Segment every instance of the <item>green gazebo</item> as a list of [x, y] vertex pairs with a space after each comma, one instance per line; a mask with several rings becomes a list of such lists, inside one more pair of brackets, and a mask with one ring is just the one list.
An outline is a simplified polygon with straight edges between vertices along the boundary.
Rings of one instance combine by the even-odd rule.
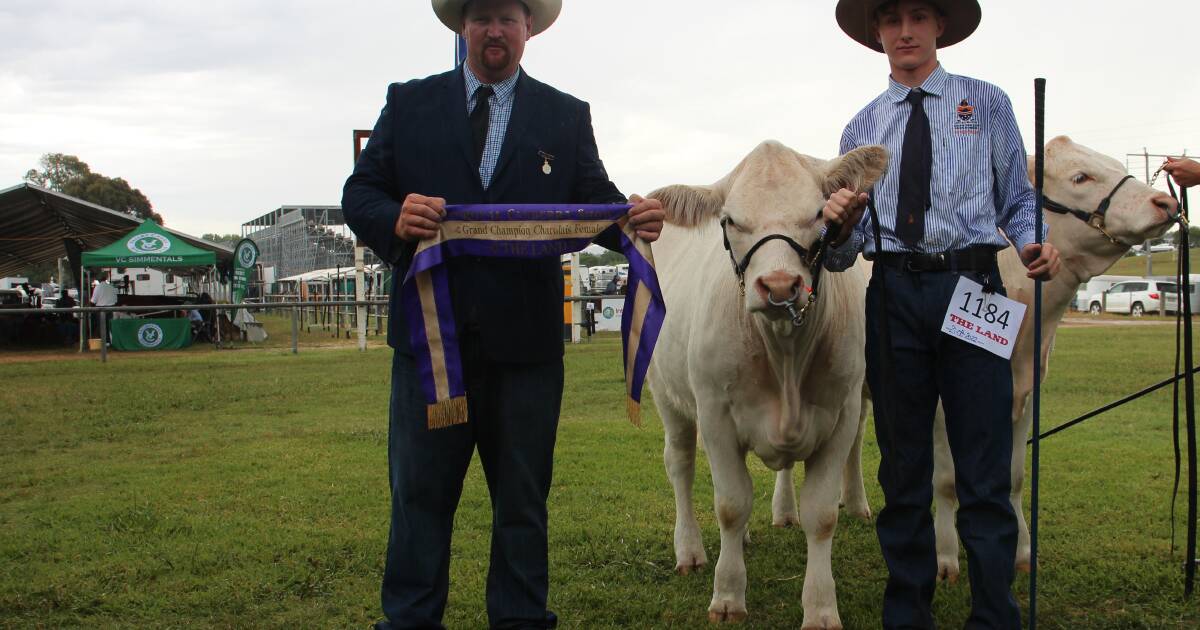
[[[217, 262], [215, 253], [192, 246], [179, 237], [168, 232], [153, 220], [147, 219], [135, 229], [108, 245], [97, 250], [82, 253], [82, 265], [85, 274], [89, 269], [116, 267], [182, 268], [213, 273]], [[191, 344], [191, 328], [188, 318], [113, 319], [111, 334], [113, 348], [120, 350], [149, 350], [181, 348]]]

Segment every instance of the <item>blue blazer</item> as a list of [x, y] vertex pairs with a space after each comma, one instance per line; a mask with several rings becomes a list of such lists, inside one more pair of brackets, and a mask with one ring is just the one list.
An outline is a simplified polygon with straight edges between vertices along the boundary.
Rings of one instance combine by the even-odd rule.
[[[388, 344], [400, 352], [410, 353], [408, 324], [400, 302], [400, 289], [416, 246], [398, 239], [394, 232], [404, 197], [411, 193], [445, 198], [448, 204], [491, 203], [625, 203], [625, 198], [610, 180], [598, 155], [588, 104], [529, 77], [522, 69], [517, 85], [512, 113], [490, 188], [484, 191], [474, 160], [463, 71], [460, 67], [449, 72], [389, 86], [387, 100], [369, 140], [344, 188], [342, 202], [345, 219], [358, 238], [394, 267], [388, 330]], [[537, 362], [557, 359], [563, 355], [563, 278], [558, 257], [522, 260], [497, 258], [458, 257], [449, 262], [451, 293], [457, 326], [478, 332], [486, 359], [508, 362]], [[542, 152], [554, 156], [551, 175], [544, 174]]]

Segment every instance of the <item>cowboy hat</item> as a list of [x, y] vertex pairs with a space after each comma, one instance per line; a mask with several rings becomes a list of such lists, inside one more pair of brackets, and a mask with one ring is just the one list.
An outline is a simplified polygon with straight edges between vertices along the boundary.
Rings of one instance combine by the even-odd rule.
[[[536, 35], [546, 30], [556, 19], [560, 13], [562, 4], [561, 0], [521, 0], [532, 16], [533, 24], [530, 36]], [[445, 26], [456, 33], [461, 33], [463, 24], [463, 9], [469, 0], [432, 0], [432, 6], [435, 13]]]
[[[881, 44], [875, 38], [874, 15], [878, 8], [891, 0], [839, 0], [835, 11], [837, 21], [844, 32], [856, 41], [878, 52], [884, 52]], [[944, 48], [962, 41], [974, 32], [981, 20], [981, 9], [977, 0], [921, 0], [938, 7], [945, 19], [945, 29], [943, 35], [937, 39], [937, 48]]]

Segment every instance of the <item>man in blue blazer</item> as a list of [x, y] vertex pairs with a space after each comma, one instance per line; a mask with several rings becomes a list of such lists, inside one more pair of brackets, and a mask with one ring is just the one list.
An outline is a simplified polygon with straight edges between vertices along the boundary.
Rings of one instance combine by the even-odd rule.
[[[529, 77], [519, 66], [526, 40], [549, 27], [561, 9], [561, 0], [432, 0], [434, 12], [447, 27], [466, 37], [468, 60], [453, 71], [388, 87], [387, 102], [343, 192], [344, 217], [358, 237], [394, 267], [388, 342], [394, 349], [389, 435], [389, 465], [392, 496], [391, 528], [382, 591], [383, 620], [375, 628], [440, 628], [448, 593], [451, 531], [462, 484], [473, 452], [477, 447], [492, 498], [493, 526], [486, 609], [493, 628], [553, 628], [558, 620], [546, 607], [548, 586], [546, 506], [563, 383], [562, 307], [563, 283], [559, 259], [456, 258], [448, 262], [454, 318], [458, 326], [469, 404], [470, 423], [432, 431], [426, 428], [426, 406], [408, 339], [408, 324], [398, 296], [418, 241], [433, 236], [447, 203], [626, 203], [599, 160], [588, 104]], [[655, 241], [663, 224], [661, 204], [633, 196], [630, 220], [643, 240]]]

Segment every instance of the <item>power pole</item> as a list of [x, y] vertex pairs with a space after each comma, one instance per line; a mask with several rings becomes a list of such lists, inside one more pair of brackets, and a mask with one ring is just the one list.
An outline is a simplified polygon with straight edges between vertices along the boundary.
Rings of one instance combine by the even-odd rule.
[[[1152, 276], [1153, 260], [1153, 253], [1151, 250], [1150, 241], [1146, 240], [1143, 244], [1143, 252], [1146, 258], [1146, 277]], [[1150, 181], [1149, 157], [1148, 149], [1144, 146], [1143, 150], [1145, 170], [1145, 181], [1148, 186], [1152, 185]]]

